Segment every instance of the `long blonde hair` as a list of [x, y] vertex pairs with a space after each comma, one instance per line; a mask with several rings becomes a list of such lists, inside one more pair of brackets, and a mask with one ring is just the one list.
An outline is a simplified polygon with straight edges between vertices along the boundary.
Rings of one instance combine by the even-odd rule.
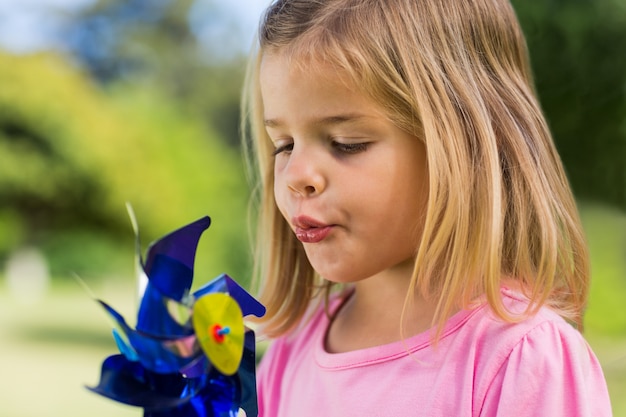
[[352, 79], [372, 99], [384, 107], [393, 123], [425, 142], [429, 174], [429, 191], [427, 210], [410, 289], [438, 303], [434, 321], [440, 329], [456, 308], [468, 308], [477, 297], [483, 295], [496, 315], [506, 321], [521, 320], [505, 309], [499, 292], [505, 278], [529, 298], [528, 316], [546, 304], [580, 327], [588, 293], [589, 273], [588, 254], [574, 200], [535, 93], [525, 40], [509, 0], [277, 0], [267, 9], [259, 30], [259, 48], [251, 60], [243, 103], [246, 150], [254, 165], [258, 189], [257, 274], [262, 278], [261, 300], [267, 307], [266, 332], [275, 336], [285, 333], [300, 321], [318, 289], [330, 287], [311, 267], [302, 248], [274, 203], [272, 146], [263, 126], [263, 106], [258, 84], [260, 60], [264, 52], [278, 49], [302, 64], [330, 63]]

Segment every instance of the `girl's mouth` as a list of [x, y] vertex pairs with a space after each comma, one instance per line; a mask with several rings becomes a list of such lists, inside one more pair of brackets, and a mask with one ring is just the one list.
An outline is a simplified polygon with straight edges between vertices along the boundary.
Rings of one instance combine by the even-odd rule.
[[293, 217], [292, 222], [297, 239], [304, 243], [316, 243], [324, 240], [333, 229], [334, 225], [328, 225], [311, 218], [304, 216]]
[[304, 243], [316, 243], [321, 241], [326, 238], [331, 231], [334, 226], [325, 226], [323, 227], [313, 227], [305, 228], [297, 227], [295, 230], [295, 234], [298, 240]]

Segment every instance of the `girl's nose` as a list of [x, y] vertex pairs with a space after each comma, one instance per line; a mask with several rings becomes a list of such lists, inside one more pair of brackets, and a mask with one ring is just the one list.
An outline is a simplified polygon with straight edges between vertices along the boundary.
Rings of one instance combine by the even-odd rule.
[[290, 191], [295, 194], [302, 197], [311, 197], [320, 194], [326, 188], [326, 179], [323, 168], [323, 162], [315, 152], [304, 152], [294, 149], [289, 157], [289, 160], [284, 172], [286, 179], [286, 184]]

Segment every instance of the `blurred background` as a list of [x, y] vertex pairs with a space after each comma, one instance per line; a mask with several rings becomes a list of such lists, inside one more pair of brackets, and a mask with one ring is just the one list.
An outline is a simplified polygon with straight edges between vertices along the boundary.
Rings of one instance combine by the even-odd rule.
[[[214, 220], [197, 250], [195, 286], [200, 286], [223, 272], [248, 286], [250, 266], [247, 208], [249, 191], [238, 140], [239, 99], [245, 62], [265, 0], [0, 0], [0, 417], [79, 416], [141, 416], [141, 410], [119, 405], [88, 392], [83, 386], [97, 384], [101, 360], [116, 351], [107, 318], [73, 277], [78, 274], [95, 294], [131, 319], [135, 311], [134, 236], [124, 203], [130, 202], [136, 213], [144, 246], [159, 236], [207, 214]], [[626, 167], [626, 0], [515, 0], [514, 4], [527, 36], [539, 94], [578, 201], [592, 252], [593, 279], [585, 334], [601, 361], [609, 383], [616, 417], [626, 415]]]

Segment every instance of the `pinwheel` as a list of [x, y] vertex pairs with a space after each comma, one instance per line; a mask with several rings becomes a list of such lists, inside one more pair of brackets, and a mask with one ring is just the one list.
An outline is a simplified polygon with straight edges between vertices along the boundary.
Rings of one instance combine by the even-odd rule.
[[148, 248], [145, 262], [142, 258], [137, 223], [129, 207], [136, 238], [136, 263], [140, 287], [137, 323], [134, 330], [117, 311], [103, 301], [97, 300], [114, 322], [113, 337], [121, 353], [110, 356], [103, 361], [99, 385], [87, 389], [116, 401], [143, 408], [145, 417], [235, 417], [241, 407], [248, 417], [258, 416], [255, 376], [255, 336], [253, 331], [245, 326], [244, 317], [250, 315], [261, 317], [265, 314], [265, 308], [225, 273], [191, 294], [196, 249], [201, 235], [211, 225], [210, 217], [204, 217], [177, 230], [152, 243]]

